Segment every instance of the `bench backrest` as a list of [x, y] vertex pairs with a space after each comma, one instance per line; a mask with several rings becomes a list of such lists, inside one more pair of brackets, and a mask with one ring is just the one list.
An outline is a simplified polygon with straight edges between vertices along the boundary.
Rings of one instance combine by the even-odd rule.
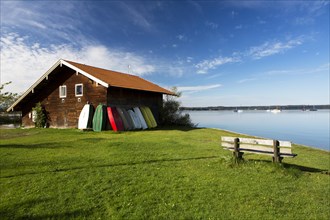
[[[277, 144], [279, 149], [279, 153], [281, 157], [292, 156], [291, 146], [291, 142], [287, 141], [279, 141], [267, 139], [244, 138], [238, 138], [239, 150], [241, 152], [252, 152], [258, 154], [265, 154], [270, 155], [274, 154], [274, 144]], [[234, 145], [235, 139], [238, 137], [221, 137], [222, 144], [220, 145], [226, 149], [234, 151]], [[273, 143], [276, 142], [278, 143]]]

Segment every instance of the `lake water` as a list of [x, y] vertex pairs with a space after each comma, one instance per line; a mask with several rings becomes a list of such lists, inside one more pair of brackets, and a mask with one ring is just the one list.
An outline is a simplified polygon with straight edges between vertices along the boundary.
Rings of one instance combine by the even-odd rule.
[[295, 143], [318, 148], [330, 151], [330, 130], [329, 126], [330, 120], [330, 110], [306, 111], [287, 110], [276, 114], [269, 112], [256, 110], [252, 110], [239, 113], [231, 111], [185, 111], [190, 114], [190, 116], [194, 124], [195, 122], [200, 127], [217, 128], [250, 135], [272, 139], [285, 140]]

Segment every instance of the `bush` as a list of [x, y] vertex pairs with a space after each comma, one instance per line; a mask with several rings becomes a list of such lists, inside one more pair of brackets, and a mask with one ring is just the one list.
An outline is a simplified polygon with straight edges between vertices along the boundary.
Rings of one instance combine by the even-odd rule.
[[39, 101], [33, 109], [32, 107], [32, 117], [36, 128], [41, 128], [45, 127], [46, 123], [46, 116], [45, 111], [40, 102]]
[[166, 96], [165, 100], [163, 100], [163, 104], [160, 114], [161, 112], [161, 124], [164, 125], [177, 125], [182, 126], [195, 127], [195, 126], [192, 122], [189, 114], [183, 114], [180, 108], [181, 103], [176, 99], [181, 96], [181, 93], [177, 91], [177, 87], [174, 87], [170, 90], [177, 96], [173, 96], [167, 95]]

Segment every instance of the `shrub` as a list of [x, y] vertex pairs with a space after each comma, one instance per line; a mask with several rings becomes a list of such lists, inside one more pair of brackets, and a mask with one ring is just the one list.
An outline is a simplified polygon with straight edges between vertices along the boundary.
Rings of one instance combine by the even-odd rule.
[[46, 116], [45, 111], [40, 102], [39, 101], [33, 109], [32, 107], [32, 115], [34, 123], [36, 128], [41, 128], [45, 127], [46, 123]]
[[180, 108], [181, 103], [176, 99], [181, 96], [181, 92], [178, 92], [176, 87], [174, 87], [170, 90], [176, 95], [174, 96], [166, 95], [166, 97], [163, 101], [163, 105], [161, 111], [160, 110], [161, 118], [161, 124], [164, 125], [177, 125], [184, 126], [193, 127], [195, 126], [192, 122], [189, 114], [183, 114]]

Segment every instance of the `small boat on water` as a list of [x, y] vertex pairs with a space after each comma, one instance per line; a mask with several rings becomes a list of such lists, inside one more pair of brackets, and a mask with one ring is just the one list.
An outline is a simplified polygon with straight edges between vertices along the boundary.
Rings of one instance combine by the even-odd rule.
[[241, 113], [244, 111], [240, 109], [235, 108], [237, 109], [234, 109], [234, 112]]
[[283, 111], [279, 109], [278, 109], [273, 109], [269, 111], [272, 113], [279, 113]]

